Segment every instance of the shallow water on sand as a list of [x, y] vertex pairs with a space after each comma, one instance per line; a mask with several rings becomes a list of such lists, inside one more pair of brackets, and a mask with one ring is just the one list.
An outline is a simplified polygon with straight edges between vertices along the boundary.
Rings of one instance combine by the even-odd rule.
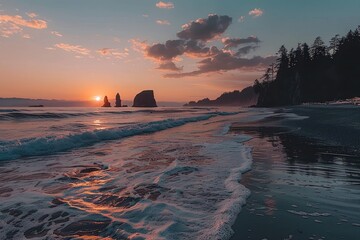
[[[251, 190], [251, 195], [233, 227], [235, 234], [231, 239], [331, 239], [358, 239], [360, 235], [360, 156], [355, 149], [349, 149], [343, 146], [329, 145], [326, 141], [302, 136], [300, 129], [287, 128], [261, 124], [238, 124], [234, 131], [241, 134], [247, 134], [253, 137], [247, 144], [253, 147], [252, 155], [253, 159], [253, 166], [251, 171], [243, 176], [241, 183]], [[300, 126], [294, 121], [291, 126]]]
[[[26, 121], [22, 115], [19, 120], [13, 119], [2, 120], [10, 127], [4, 133], [11, 133], [11, 129], [22, 127], [23, 133], [16, 132], [12, 135], [1, 136], [2, 145], [0, 167], [0, 237], [8, 239], [40, 238], [45, 239], [61, 239], [66, 238], [89, 239], [228, 239], [232, 234], [231, 226], [249, 194], [248, 190], [239, 183], [242, 173], [249, 170], [251, 165], [250, 148], [243, 143], [250, 139], [246, 136], [227, 134], [228, 127], [232, 121], [253, 117], [259, 114], [243, 112], [238, 109], [221, 112], [212, 109], [158, 109], [157, 111], [132, 113], [134, 120], [127, 116], [126, 121], [117, 114], [107, 113], [95, 117], [106, 119], [106, 124], [96, 129], [92, 125], [94, 118], [87, 110], [82, 110], [80, 116], [68, 117], [57, 110], [56, 115], [66, 116], [60, 120], [52, 114], [42, 114], [50, 117], [38, 121], [35, 113]], [[66, 128], [70, 122], [85, 125], [87, 129], [80, 132], [62, 133], [57, 134], [53, 126]], [[29, 127], [33, 123], [46, 130], [40, 132]], [[25, 138], [29, 131], [34, 133]]]

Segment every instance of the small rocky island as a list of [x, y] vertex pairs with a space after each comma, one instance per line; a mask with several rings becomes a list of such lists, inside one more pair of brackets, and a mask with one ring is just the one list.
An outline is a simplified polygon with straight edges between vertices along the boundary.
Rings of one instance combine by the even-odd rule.
[[115, 107], [122, 107], [121, 102], [120, 94], [118, 93], [117, 92], [116, 97]]
[[111, 107], [111, 105], [109, 101], [108, 102], [108, 98], [106, 95], [104, 98], [104, 103], [102, 107]]
[[135, 96], [133, 104], [133, 107], [157, 107], [157, 104], [155, 99], [153, 90], [144, 90]]
[[[135, 96], [133, 104], [133, 107], [157, 107], [157, 104], [154, 95], [154, 91], [152, 90], [144, 90]], [[115, 97], [115, 107], [127, 107], [127, 105], [122, 105], [122, 101], [119, 93], [117, 93]], [[111, 105], [109, 101], [107, 96], [104, 97], [104, 102], [102, 106], [103, 107], [111, 107]]]

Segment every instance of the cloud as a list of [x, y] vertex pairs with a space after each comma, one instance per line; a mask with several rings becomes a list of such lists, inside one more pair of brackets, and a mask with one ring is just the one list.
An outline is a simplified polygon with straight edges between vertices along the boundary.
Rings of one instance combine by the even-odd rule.
[[30, 39], [32, 37], [28, 34], [24, 34], [22, 37], [26, 39]]
[[[177, 78], [197, 76], [202, 74], [213, 73], [222, 73], [228, 71], [246, 69], [247, 71], [254, 70], [260, 71], [275, 61], [275, 56], [264, 57], [258, 56], [250, 57], [243, 57], [259, 47], [260, 40], [256, 37], [252, 36], [245, 38], [230, 38], [230, 37], [218, 39], [227, 29], [232, 22], [232, 18], [228, 16], [220, 16], [215, 14], [211, 14], [206, 18], [201, 18], [191, 22], [182, 26], [182, 31], [177, 34], [178, 39], [172, 40], [168, 40], [164, 43], [149, 44], [144, 41], [140, 41], [136, 39], [130, 40], [135, 50], [143, 53], [145, 57], [151, 59], [160, 65], [156, 69], [171, 71], [176, 71], [176, 73], [169, 73], [164, 75], [164, 77], [171, 78]], [[177, 67], [174, 61], [177, 61], [182, 55], [192, 58], [196, 58], [200, 59], [197, 63], [197, 70], [188, 72], [181, 72], [184, 67]], [[223, 43], [223, 47], [219, 49], [218, 45], [208, 46], [213, 39], [219, 40]]]
[[36, 13], [27, 13], [25, 14], [31, 18], [34, 18], [38, 16]]
[[224, 48], [226, 49], [235, 48], [239, 46], [239, 45], [246, 44], [256, 44], [260, 43], [260, 41], [257, 37], [251, 36], [247, 38], [224, 38], [223, 37], [222, 42], [225, 46]]
[[177, 36], [182, 39], [191, 40], [195, 40], [208, 41], [223, 34], [232, 22], [232, 18], [226, 15], [220, 16], [215, 14], [211, 14], [206, 18], [200, 18], [196, 20], [186, 24], [182, 26], [183, 30], [178, 33], [177, 32]]
[[165, 44], [160, 43], [154, 44], [155, 45], [145, 47], [145, 55], [148, 57], [158, 60], [162, 61], [166, 61], [171, 60], [176, 57], [183, 54], [185, 50], [184, 45], [184, 41], [182, 40], [169, 40], [165, 42]]
[[245, 16], [241, 16], [238, 18], [238, 22], [244, 22], [245, 20]]
[[51, 34], [54, 35], [58, 37], [62, 37], [63, 35], [56, 31], [51, 31]]
[[180, 73], [167, 74], [163, 77], [170, 78], [178, 78], [196, 76], [207, 73], [218, 72], [223, 72], [232, 70], [247, 69], [253, 69], [255, 70], [264, 68], [274, 62], [276, 58], [275, 56], [266, 57], [256, 56], [252, 58], [239, 58], [235, 56], [229, 52], [224, 52], [224, 51], [212, 57], [204, 59], [198, 63], [198, 70], [190, 72]]
[[3, 23], [10, 23], [20, 26], [37, 29], [43, 29], [47, 28], [47, 22], [43, 20], [38, 19], [34, 19], [28, 20], [22, 18], [22, 16], [17, 15], [13, 16], [7, 15], [0, 15], [0, 22]]
[[234, 55], [237, 56], [242, 56], [247, 54], [251, 52], [252, 51], [256, 50], [259, 46], [258, 45], [254, 46], [250, 46], [252, 45], [248, 46], [247, 46], [239, 48], [237, 51]]
[[254, 9], [250, 11], [249, 10], [249, 15], [255, 17], [259, 17], [263, 15], [264, 11], [258, 8], [256, 8]]
[[175, 65], [176, 64], [170, 61], [168, 61], [166, 62], [160, 63], [159, 67], [157, 67], [157, 69], [162, 70], [177, 71], [182, 71], [183, 69], [183, 67], [178, 67]]
[[65, 43], [58, 43], [60, 44], [55, 44], [54, 46], [65, 51], [70, 52], [77, 54], [84, 55], [88, 55], [92, 52], [90, 50], [79, 45], [73, 45]]
[[174, 8], [174, 4], [171, 2], [164, 2], [160, 1], [156, 3], [156, 7], [164, 9], [172, 9]]
[[194, 58], [201, 58], [213, 56], [219, 52], [218, 48], [214, 46], [210, 47], [206, 47], [206, 46], [203, 42], [192, 40], [187, 41], [179, 39], [177, 40], [167, 40], [164, 44], [158, 43], [151, 45], [142, 45], [142, 51], [144, 52], [145, 56], [153, 59], [157, 61], [170, 61], [179, 56], [186, 54], [186, 56]]
[[170, 22], [166, 20], [157, 20], [156, 23], [160, 25], [170, 25]]
[[[9, 37], [12, 35], [22, 32], [24, 27], [28, 28], [37, 29], [43, 29], [47, 28], [47, 23], [45, 20], [37, 19], [32, 18], [28, 20], [24, 19], [22, 16], [18, 15], [0, 15], [0, 30], [1, 36], [5, 37]], [[35, 14], [31, 16], [35, 17]]]
[[219, 52], [219, 50], [216, 46], [208, 47], [202, 42], [200, 41], [191, 40], [189, 41], [188, 41], [184, 44], [185, 48], [185, 54], [190, 57], [195, 58], [201, 58], [213, 56]]
[[131, 43], [132, 47], [133, 50], [137, 52], [141, 52], [141, 53], [145, 52], [148, 47], [149, 47], [147, 43], [145, 42], [147, 41], [142, 41], [138, 39], [131, 39], [127, 42]]
[[124, 49], [124, 51], [120, 51], [117, 49], [107, 48], [104, 48], [97, 50], [97, 53], [101, 55], [102, 56], [113, 57], [117, 59], [122, 59], [128, 56], [129, 54], [128, 49]]

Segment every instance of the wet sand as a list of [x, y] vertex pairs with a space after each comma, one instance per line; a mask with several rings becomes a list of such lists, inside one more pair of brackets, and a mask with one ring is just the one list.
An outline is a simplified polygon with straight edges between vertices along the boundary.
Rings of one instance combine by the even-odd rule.
[[[251, 190], [251, 194], [233, 226], [235, 233], [231, 239], [357, 239], [360, 235], [360, 158], [359, 149], [360, 133], [359, 129], [360, 109], [350, 106], [340, 107], [308, 106], [289, 109], [277, 109], [278, 115], [257, 122], [247, 123], [234, 123], [231, 129], [232, 133], [246, 134], [253, 137], [247, 144], [253, 147], [253, 166], [251, 171], [243, 175], [241, 183]], [[303, 119], [289, 118], [289, 112], [308, 117]]]

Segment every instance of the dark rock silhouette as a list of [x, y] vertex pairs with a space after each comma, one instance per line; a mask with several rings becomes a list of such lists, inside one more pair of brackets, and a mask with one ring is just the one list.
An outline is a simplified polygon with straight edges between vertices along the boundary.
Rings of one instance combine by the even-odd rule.
[[111, 105], [109, 101], [108, 100], [107, 96], [105, 96], [104, 99], [104, 103], [102, 107], [111, 107]]
[[133, 107], [157, 107], [156, 101], [154, 97], [154, 93], [153, 90], [145, 90], [135, 96], [133, 104]]
[[232, 92], [224, 93], [221, 96], [214, 100], [211, 100], [207, 98], [200, 100], [196, 102], [192, 101], [187, 104], [184, 105], [187, 106], [248, 106], [255, 105], [257, 101], [258, 96], [255, 92], [253, 88], [254, 87], [248, 87], [246, 88], [245, 88], [241, 91], [236, 90]]
[[115, 107], [122, 107], [121, 102], [120, 96], [118, 92], [116, 95], [116, 98]]

